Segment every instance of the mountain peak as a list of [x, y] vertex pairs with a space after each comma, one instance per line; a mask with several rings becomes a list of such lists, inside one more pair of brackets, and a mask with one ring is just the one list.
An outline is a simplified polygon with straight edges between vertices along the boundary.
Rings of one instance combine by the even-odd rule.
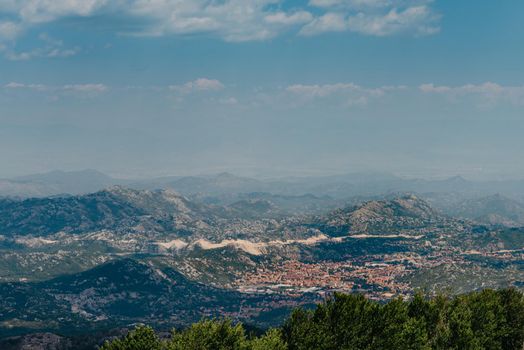
[[239, 177], [228, 172], [222, 172], [218, 174], [217, 173], [216, 178], [230, 179], [234, 178], [238, 178]]
[[433, 215], [436, 213], [427, 202], [412, 194], [408, 194], [389, 200], [370, 201], [362, 204], [356, 211], [363, 210], [372, 211], [378, 214], [383, 214], [401, 216], [411, 216], [416, 217], [421, 216], [428, 217]]
[[407, 195], [388, 200], [375, 200], [366, 202], [359, 205], [336, 211], [328, 216], [327, 226], [336, 227], [346, 227], [349, 232], [354, 233], [363, 233], [388, 234], [401, 231], [407, 229], [415, 229], [425, 227], [442, 218], [427, 202], [413, 195]]
[[[49, 172], [22, 176], [8, 180], [12, 184], [19, 186], [23, 186], [26, 188], [37, 188], [41, 194], [37, 196], [43, 196], [65, 194], [75, 195], [95, 192], [107, 187], [123, 182], [120, 180], [114, 179], [107, 175], [92, 169], [84, 169], [86, 170], [72, 171], [54, 170]], [[22, 193], [21, 196], [28, 197]], [[29, 193], [31, 191], [25, 190]]]
[[97, 170], [93, 169], [84, 169], [82, 170], [69, 171], [59, 170], [54, 170], [46, 172], [27, 175], [17, 177], [12, 179], [16, 181], [41, 181], [46, 182], [55, 181], [63, 181], [69, 179], [87, 178], [96, 179], [103, 179], [110, 180], [111, 177]]
[[457, 175], [452, 177], [451, 177], [443, 181], [446, 181], [444, 182], [459, 183], [466, 183], [470, 182], [463, 177], [459, 175]]

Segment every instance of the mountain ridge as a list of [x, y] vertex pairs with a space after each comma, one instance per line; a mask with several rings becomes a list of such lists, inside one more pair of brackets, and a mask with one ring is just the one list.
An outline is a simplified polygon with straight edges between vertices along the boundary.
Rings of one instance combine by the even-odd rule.
[[357, 172], [327, 176], [311, 176], [258, 179], [235, 175], [227, 172], [211, 175], [169, 176], [141, 179], [120, 179], [111, 177], [95, 170], [88, 169], [79, 171], [55, 171], [39, 174], [16, 177], [11, 179], [0, 179], [0, 196], [23, 197], [42, 197], [65, 194], [79, 195], [98, 191], [113, 185], [121, 185], [138, 189], [172, 189], [184, 195], [199, 195], [218, 196], [236, 193], [265, 192], [283, 195], [299, 195], [312, 194], [318, 196], [328, 195], [338, 199], [360, 195], [375, 195], [392, 192], [443, 193], [482, 194], [487, 195], [499, 192], [505, 195], [524, 197], [524, 180], [484, 181], [471, 181], [457, 175], [446, 179], [433, 180], [399, 177], [391, 174], [378, 172]]

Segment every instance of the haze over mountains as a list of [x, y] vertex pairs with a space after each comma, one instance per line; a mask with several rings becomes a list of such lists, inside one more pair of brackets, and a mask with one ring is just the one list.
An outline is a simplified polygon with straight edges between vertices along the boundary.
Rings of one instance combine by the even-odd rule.
[[[245, 325], [248, 336], [283, 324], [295, 307], [319, 311], [301, 313], [295, 336], [287, 323], [280, 330], [289, 350], [352, 349], [394, 350], [415, 349], [519, 349], [524, 339], [524, 299], [518, 308], [496, 299], [524, 297], [524, 141], [524, 24], [524, 1], [355, 0], [0, 0], [0, 350], [99, 350], [100, 342], [144, 322], [161, 334], [173, 327], [185, 328], [201, 318], [224, 317]], [[244, 350], [268, 350], [263, 341], [236, 347]], [[339, 305], [329, 302], [335, 294], [348, 301]], [[419, 290], [428, 295], [427, 302], [416, 296]], [[307, 339], [303, 347], [290, 338]], [[151, 338], [139, 350], [150, 350]], [[451, 296], [449, 303], [442, 303], [442, 294]], [[227, 326], [218, 331], [229, 338]], [[82, 337], [94, 338], [84, 347]], [[203, 347], [178, 345], [184, 350]], [[517, 346], [506, 345], [514, 338]]]
[[[499, 224], [516, 227], [524, 225], [524, 181], [513, 180], [480, 182], [467, 180], [459, 176], [441, 180], [409, 179], [383, 173], [352, 173], [343, 175], [311, 177], [294, 177], [262, 180], [232, 175], [228, 173], [200, 176], [177, 176], [135, 180], [113, 178], [94, 170], [84, 170], [69, 172], [60, 171], [24, 176], [0, 181], [0, 197], [21, 198], [78, 195], [92, 193], [116, 186], [140, 190], [156, 190], [161, 189], [173, 191], [202, 204], [227, 206], [231, 212], [242, 212], [241, 216], [262, 217], [296, 214], [312, 214], [324, 212], [350, 204], [356, 204], [366, 200], [407, 193], [414, 193], [427, 200], [436, 208], [447, 215], [461, 217], [488, 224]], [[125, 215], [123, 210], [119, 215]]]
[[484, 181], [471, 181], [458, 176], [440, 180], [432, 180], [404, 178], [385, 173], [350, 173], [341, 175], [310, 177], [289, 177], [263, 180], [238, 176], [228, 173], [222, 173], [214, 175], [161, 177], [157, 178], [134, 180], [113, 178], [95, 170], [70, 171], [55, 171], [0, 180], [0, 196], [23, 197], [38, 197], [69, 194], [84, 194], [98, 191], [114, 185], [119, 185], [139, 189], [172, 189], [184, 195], [202, 194], [215, 196], [257, 192], [263, 192], [282, 195], [302, 195], [309, 194], [339, 198], [361, 195], [373, 195], [398, 192], [438, 193], [449, 192], [473, 195], [498, 193], [513, 197], [524, 197], [524, 180]]
[[335, 291], [360, 292], [375, 300], [388, 300], [396, 296], [410, 297], [418, 287], [433, 292], [447, 290], [458, 293], [489, 287], [524, 287], [521, 258], [524, 247], [524, 207], [516, 198], [519, 192], [512, 192], [512, 198], [489, 192], [494, 189], [519, 188], [508, 183], [492, 183], [493, 187], [459, 178], [437, 181], [403, 179], [387, 174], [352, 174], [328, 177], [263, 180], [239, 177], [226, 173], [210, 176], [174, 177], [135, 181], [114, 179], [94, 171], [56, 172], [4, 181], [5, 189], [21, 191], [0, 199], [0, 334], [12, 335], [48, 331], [63, 334], [102, 330], [143, 322], [160, 327], [183, 326], [204, 316], [228, 316], [263, 328], [277, 324], [297, 305], [312, 305]]
[[170, 177], [142, 180], [119, 180], [91, 170], [76, 172], [54, 172], [1, 181], [0, 203], [0, 344], [55, 344], [73, 350], [72, 340], [83, 342], [91, 350], [101, 343], [99, 339], [79, 340], [89, 332], [103, 340], [136, 323], [147, 323], [159, 329], [183, 327], [204, 317], [226, 317], [260, 328], [276, 326], [297, 306], [311, 307], [335, 292], [364, 293], [368, 298], [382, 302], [398, 297], [410, 298], [416, 290], [422, 289], [431, 294], [442, 292], [457, 294], [487, 288], [524, 288], [524, 207], [520, 181], [476, 182], [457, 177], [444, 180], [405, 179], [387, 174], [350, 174], [336, 176], [258, 180], [225, 173], [206, 176]]

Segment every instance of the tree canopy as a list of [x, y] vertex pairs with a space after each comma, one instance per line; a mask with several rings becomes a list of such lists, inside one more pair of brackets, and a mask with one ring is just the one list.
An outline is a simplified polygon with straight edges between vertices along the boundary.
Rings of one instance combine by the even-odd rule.
[[429, 299], [420, 293], [407, 302], [399, 298], [383, 304], [367, 299], [361, 294], [335, 294], [313, 310], [295, 309], [283, 325], [277, 329], [271, 329], [261, 336], [247, 336], [242, 324], [235, 324], [229, 320], [203, 320], [181, 331], [173, 330], [171, 338], [160, 340], [151, 327], [140, 326], [127, 334], [124, 338], [106, 342], [101, 350], [180, 350], [184, 349], [207, 350], [339, 350], [363, 349], [406, 350], [452, 349], [521, 350], [524, 346], [524, 294], [514, 289], [484, 290], [454, 297], [438, 296]]

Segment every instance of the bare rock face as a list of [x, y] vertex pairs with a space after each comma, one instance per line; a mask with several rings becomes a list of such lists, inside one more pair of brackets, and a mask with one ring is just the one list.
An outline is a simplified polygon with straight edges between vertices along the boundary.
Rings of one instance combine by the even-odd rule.
[[6, 339], [0, 343], [0, 348], [6, 350], [63, 350], [71, 348], [71, 342], [67, 339], [52, 333], [36, 333], [18, 337], [14, 337]]
[[390, 200], [378, 200], [365, 202], [359, 205], [337, 210], [329, 214], [323, 219], [325, 224], [324, 231], [351, 234], [366, 233], [373, 234], [396, 233], [409, 231], [413, 234], [421, 234], [416, 230], [424, 230], [444, 223], [446, 219], [430, 207], [428, 203], [412, 195], [408, 195]]
[[448, 209], [449, 214], [477, 221], [484, 224], [493, 225], [500, 225], [510, 227], [522, 227], [524, 224], [524, 205], [514, 200], [499, 194], [495, 194], [490, 196], [465, 200]]
[[172, 232], [195, 221], [213, 220], [214, 214], [213, 209], [206, 206], [193, 203], [184, 197], [171, 191], [139, 191], [116, 186], [109, 189], [85, 195], [41, 198], [33, 198], [22, 200], [4, 199], [0, 198], [0, 222], [1, 234], [10, 235], [30, 235], [46, 236], [60, 232], [76, 234], [101, 230], [117, 230], [129, 232], [141, 231], [145, 230], [155, 232]]

